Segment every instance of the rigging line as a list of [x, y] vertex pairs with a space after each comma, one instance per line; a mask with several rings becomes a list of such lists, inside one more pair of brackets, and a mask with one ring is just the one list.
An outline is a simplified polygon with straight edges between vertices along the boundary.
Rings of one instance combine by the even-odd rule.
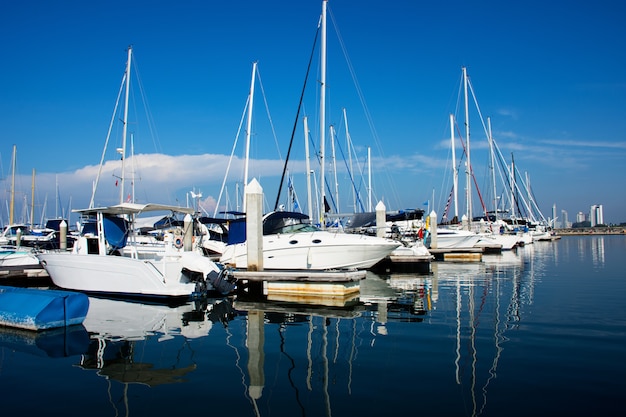
[[[149, 107], [147, 98], [140, 73], [137, 59], [135, 54], [133, 54], [133, 66], [132, 70], [135, 76], [139, 90], [140, 99], [143, 104], [143, 108], [148, 125], [148, 129], [156, 152], [163, 152], [158, 135], [156, 131], [156, 124], [150, 108]], [[137, 112], [134, 114], [138, 114]]]
[[266, 111], [270, 124], [273, 136], [277, 150], [279, 155], [279, 158], [282, 162], [282, 155], [281, 155], [276, 133], [272, 118], [270, 114], [269, 107], [261, 79], [260, 72], [257, 65], [256, 73], [263, 99], [265, 106]]
[[[478, 186], [474, 173], [472, 166], [471, 165], [468, 167], [470, 174], [471, 178], [472, 178], [482, 207], [485, 214], [487, 214], [487, 211], [486, 206], [483, 200], [482, 195]], [[466, 155], [466, 151], [465, 144], [461, 135], [459, 131], [459, 139], [462, 145], [464, 152]], [[472, 218], [467, 220], [472, 221]], [[458, 125], [457, 128], [458, 130]]]
[[109, 126], [106, 137], [105, 141], [105, 145], [102, 154], [96, 179], [92, 189], [92, 194], [90, 202], [89, 208], [93, 208], [95, 203], [95, 195], [99, 182], [100, 177], [101, 175], [107, 148], [110, 138], [120, 100], [121, 95], [123, 91], [127, 74], [125, 70], [120, 87]]
[[[342, 51], [353, 83], [362, 106], [365, 113], [365, 118], [374, 138], [374, 142], [380, 155], [384, 158], [385, 154], [381, 145], [379, 136], [373, 121], [372, 116], [365, 100], [365, 96], [357, 78], [355, 70], [342, 37], [334, 15], [329, 7], [329, 12], [330, 18]], [[395, 183], [391, 177], [388, 170], [384, 170], [390, 185], [390, 189], [396, 201], [401, 201], [394, 185]]]
[[[344, 154], [343, 150], [339, 141], [336, 141], [336, 145], [338, 146], [340, 152], [347, 170], [349, 179], [352, 186], [355, 191], [357, 190], [352, 173], [349, 167]], [[356, 197], [362, 212], [364, 211], [364, 207], [359, 195], [357, 192], [357, 197]], [[356, 206], [354, 209], [355, 209], [356, 212]]]
[[[335, 210], [336, 213], [337, 211], [337, 207], [334, 200], [332, 191], [329, 183], [327, 177], [326, 179], [325, 177], [323, 186], [325, 186], [328, 192], [328, 195], [332, 204], [332, 206]], [[311, 139], [312, 146], [318, 162], [321, 166], [322, 161], [321, 163], [320, 153], [316, 151], [315, 145]], [[325, 195], [326, 199], [327, 195]]]
[[[355, 193], [356, 203], [358, 202], [361, 209], [361, 212], [365, 212], [364, 206], [357, 188], [352, 171], [351, 166], [349, 167], [342, 149], [341, 144], [337, 142], [341, 153], [347, 168], [352, 186]], [[359, 171], [361, 175], [361, 181], [363, 181], [363, 176], [362, 169], [357, 157], [352, 140], [347, 128], [347, 123], [346, 119], [345, 112], [343, 112], [342, 117], [342, 122], [344, 122], [346, 127], [346, 139], [348, 147], [348, 157], [351, 157], [350, 151], [352, 151], [355, 160]], [[356, 206], [353, 208], [356, 213]]]
[[214, 211], [214, 217], [216, 217], [218, 212], [221, 199], [223, 193], [225, 188], [225, 184], [227, 180], [232, 161], [239, 137], [242, 129], [243, 123], [245, 119], [246, 111], [248, 107], [250, 99], [249, 94], [248, 96], [242, 114], [233, 145], [229, 159], [229, 160], [220, 191], [216, 204]]
[[297, 127], [299, 117], [303, 102], [304, 95], [314, 55], [321, 24], [321, 18], [318, 23], [310, 56], [299, 101], [295, 119], [294, 121], [286, 158], [284, 164], [279, 186], [274, 207], [274, 210], [277, 210], [280, 197], [284, 181], [286, 171]]
[[[372, 117], [364, 97], [364, 95], [357, 78], [356, 73], [350, 59], [344, 42], [331, 9], [332, 8], [328, 7], [330, 18], [334, 28], [349, 71], [351, 76], [358, 96], [375, 143], [377, 150], [383, 159], [385, 155], [377, 131], [374, 125]], [[395, 186], [396, 182], [393, 179], [389, 171], [385, 170], [385, 175], [388, 181], [390, 191], [397, 202], [400, 200], [397, 190]]]

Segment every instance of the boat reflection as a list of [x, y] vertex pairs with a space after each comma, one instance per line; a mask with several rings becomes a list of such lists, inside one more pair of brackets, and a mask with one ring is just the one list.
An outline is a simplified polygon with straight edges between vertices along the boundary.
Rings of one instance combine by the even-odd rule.
[[33, 331], [16, 328], [0, 326], [0, 347], [22, 352], [38, 356], [54, 358], [67, 357], [79, 355], [86, 352], [90, 342], [88, 334], [84, 326], [81, 324], [71, 326], [41, 331]]
[[[207, 336], [214, 323], [226, 323], [234, 318], [235, 312], [229, 299], [204, 299], [180, 306], [172, 307], [156, 304], [147, 304], [118, 300], [90, 297], [90, 309], [84, 323], [85, 329], [89, 332], [91, 341], [88, 349], [82, 357], [78, 366], [84, 369], [96, 370], [99, 376], [125, 383], [139, 383], [151, 386], [179, 382], [182, 376], [195, 369], [195, 363], [168, 365], [159, 369], [154, 363], [140, 362], [135, 358], [135, 347], [137, 342], [154, 339], [159, 343], [175, 339], [184, 341]], [[173, 352], [180, 357], [180, 352]]]
[[394, 273], [386, 275], [369, 272], [361, 286], [360, 300], [365, 303], [367, 309], [373, 320], [379, 323], [377, 330], [380, 334], [387, 335], [386, 323], [390, 321], [415, 322], [421, 322], [429, 309], [432, 301], [431, 280], [431, 275], [422, 275], [414, 273]]

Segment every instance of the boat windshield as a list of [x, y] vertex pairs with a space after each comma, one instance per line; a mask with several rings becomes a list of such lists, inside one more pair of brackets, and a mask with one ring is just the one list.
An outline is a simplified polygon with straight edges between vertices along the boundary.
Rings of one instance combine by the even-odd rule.
[[308, 218], [297, 218], [285, 216], [286, 217], [272, 218], [266, 219], [263, 226], [263, 235], [276, 234], [299, 233], [304, 232], [312, 232], [320, 230], [319, 228], [312, 224]]

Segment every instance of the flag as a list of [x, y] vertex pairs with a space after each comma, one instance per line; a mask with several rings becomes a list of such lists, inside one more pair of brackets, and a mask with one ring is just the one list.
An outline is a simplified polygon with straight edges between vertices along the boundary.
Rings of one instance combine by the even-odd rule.
[[288, 192], [291, 200], [292, 206], [292, 207], [294, 211], [299, 209], [299, 205], [298, 201], [297, 196], [294, 189], [291, 177], [289, 175], [288, 180]]

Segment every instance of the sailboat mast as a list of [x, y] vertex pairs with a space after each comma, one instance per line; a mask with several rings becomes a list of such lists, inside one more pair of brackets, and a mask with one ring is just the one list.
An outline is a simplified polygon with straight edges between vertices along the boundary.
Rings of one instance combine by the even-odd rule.
[[340, 212], [339, 203], [339, 194], [337, 174], [336, 158], [335, 143], [336, 138], [336, 134], [333, 124], [330, 127], [330, 136], [332, 156], [333, 171], [334, 177], [335, 199], [335, 203], [337, 212]]
[[466, 144], [466, 153], [467, 157], [466, 162], [467, 166], [466, 173], [466, 193], [468, 225], [468, 228], [472, 220], [472, 207], [471, 176], [470, 144], [470, 128], [469, 115], [468, 92], [468, 85], [467, 72], [465, 67], [463, 67], [464, 96], [465, 106], [465, 122]]
[[120, 193], [120, 205], [124, 202], [125, 171], [126, 142], [127, 133], [128, 117], [128, 108], [129, 94], [131, 62], [132, 52], [132, 48], [133, 47], [129, 46], [128, 51], [128, 57], [127, 62], [126, 75], [125, 98], [125, 102], [123, 122], [122, 143], [122, 148], [121, 153], [122, 163]]
[[497, 193], [496, 186], [495, 165], [493, 139], [492, 134], [490, 118], [487, 118], [488, 128], [489, 141], [490, 153], [490, 158], [492, 179], [493, 195], [494, 217], [497, 222], [498, 214]]
[[31, 205], [30, 222], [30, 226], [33, 227], [34, 223], [34, 207], [35, 187], [35, 169], [33, 168], [32, 174], [31, 195]]
[[[254, 96], [255, 80], [256, 74], [257, 62], [255, 61], [253, 65], [251, 81], [249, 97], [248, 108], [247, 120], [246, 135], [244, 175], [244, 189], [247, 185], [248, 181], [250, 143], [251, 133], [252, 115]], [[245, 212], [245, 198], [243, 206]]]
[[14, 145], [13, 148], [12, 174], [10, 205], [9, 222], [10, 226], [14, 223], [14, 219], [15, 187], [15, 181], [16, 159], [16, 145]]
[[372, 178], [371, 161], [371, 147], [368, 147], [367, 151], [368, 169], [368, 212], [372, 212], [372, 183], [371, 176]]
[[131, 135], [131, 159], [132, 163], [131, 168], [132, 173], [131, 180], [131, 203], [135, 203], [135, 164], [134, 143], [134, 137], [132, 133]]
[[516, 199], [515, 190], [515, 181], [516, 181], [515, 177], [515, 173], [514, 160], [513, 153], [511, 153], [511, 170], [510, 174], [511, 182], [511, 215], [514, 219], [515, 215], [515, 203]]
[[306, 115], [303, 119], [304, 129], [305, 151], [306, 176], [307, 186], [307, 203], [309, 219], [313, 219], [312, 195], [311, 182], [310, 156], [308, 135], [309, 137], [308, 118]]
[[[347, 150], [349, 162], [350, 175], [351, 177], [353, 172], [352, 153], [352, 147], [351, 140], [348, 128], [347, 114], [345, 108], [343, 108], [343, 113], [345, 125], [346, 133], [346, 138]], [[352, 186], [353, 211], [355, 214], [357, 210], [356, 199], [356, 191], [354, 186]]]
[[456, 164], [455, 150], [454, 119], [454, 115], [450, 114], [451, 141], [452, 164], [453, 168], [453, 184], [454, 214], [454, 218], [458, 220], [458, 172]]
[[321, 166], [320, 171], [320, 186], [321, 190], [320, 201], [320, 225], [322, 229], [325, 229], [324, 213], [325, 211], [325, 163], [324, 159], [325, 147], [325, 112], [326, 66], [326, 18], [327, 0], [323, 0], [322, 5], [321, 28], [321, 49], [320, 53], [321, 57], [320, 90], [320, 162]]

